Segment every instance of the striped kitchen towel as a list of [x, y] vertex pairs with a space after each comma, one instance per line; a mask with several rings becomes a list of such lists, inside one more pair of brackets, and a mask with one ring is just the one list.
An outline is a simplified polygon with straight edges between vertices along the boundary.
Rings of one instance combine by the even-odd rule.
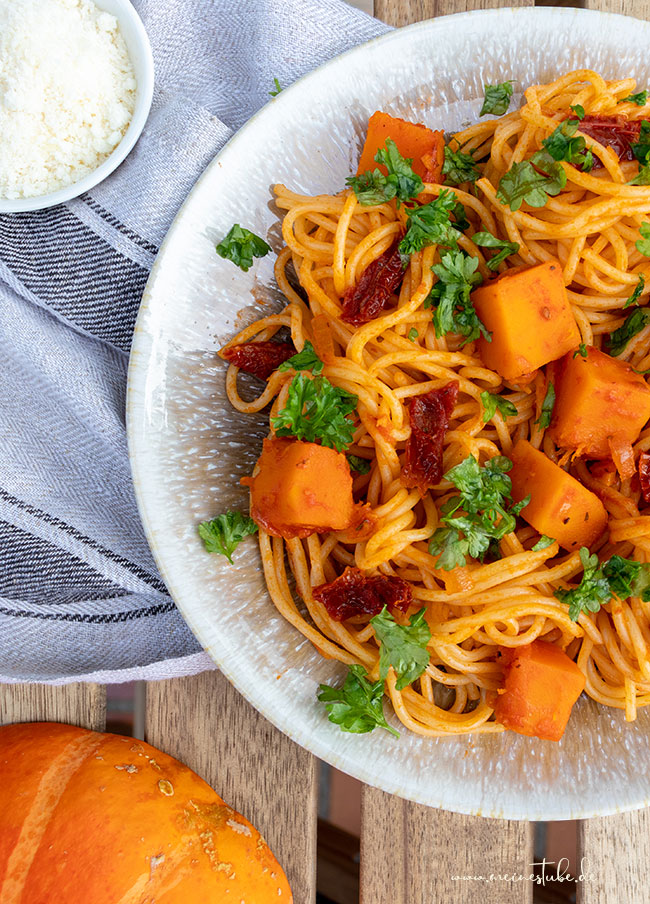
[[176, 211], [199, 174], [228, 139], [269, 97], [275, 76], [285, 86], [333, 55], [387, 30], [379, 22], [336, 0], [175, 0], [134, 0], [153, 43], [157, 80], [154, 105], [142, 139], [118, 171], [90, 194], [53, 209], [25, 214], [0, 215], [0, 356], [0, 681], [112, 681], [180, 676], [211, 667], [179, 614], [156, 570], [142, 530], [133, 494], [126, 447], [124, 415], [126, 375], [130, 343], [141, 295], [158, 247]]

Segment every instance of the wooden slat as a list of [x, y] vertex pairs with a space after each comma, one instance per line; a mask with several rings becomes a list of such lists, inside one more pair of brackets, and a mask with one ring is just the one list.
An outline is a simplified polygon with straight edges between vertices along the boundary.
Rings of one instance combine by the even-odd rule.
[[213, 671], [189, 678], [147, 684], [146, 740], [187, 764], [206, 780], [226, 801], [249, 819], [262, 833], [285, 870], [293, 891], [295, 904], [311, 904], [315, 899], [316, 836], [316, 764], [313, 756], [300, 748], [276, 729], [252, 708], [219, 672]]
[[[646, 19], [650, 18], [650, 0], [584, 0], [584, 8], [593, 9], [622, 14], [638, 18], [642, 18]], [[630, 74], [626, 68], [623, 74], [626, 76]]]
[[63, 722], [102, 731], [105, 727], [106, 707], [106, 697], [105, 688], [99, 685], [78, 683], [62, 686], [55, 686], [36, 684], [0, 685], [0, 724], [33, 721], [52, 721]]
[[578, 904], [601, 904], [606, 901], [618, 904], [638, 904], [648, 901], [648, 882], [646, 872], [647, 865], [650, 861], [650, 811], [646, 810], [584, 821], [580, 824], [579, 835], [578, 872], [582, 869], [585, 874], [585, 881], [578, 883]]
[[[528, 882], [485, 881], [461, 881], [452, 876], [527, 872], [532, 862], [532, 828], [529, 824], [465, 816], [415, 805], [370, 788], [364, 788], [362, 808], [361, 865], [361, 904], [428, 904], [439, 901], [451, 904], [521, 904], [532, 901], [532, 884]], [[375, 0], [375, 15], [392, 25], [400, 26], [423, 19], [473, 9], [500, 6], [533, 5], [525, 1], [502, 3], [478, 0]]]
[[[487, 819], [451, 813], [414, 804], [365, 786], [362, 803], [361, 871], [361, 904], [432, 904], [439, 901], [448, 904], [521, 904], [532, 901], [532, 884], [524, 881], [488, 880], [494, 874], [530, 874], [533, 860], [532, 833], [529, 823]], [[461, 879], [462, 876], [485, 877], [485, 881]]]
[[[493, 0], [462, 0], [458, 2], [454, 0], [374, 0], [375, 16], [393, 26], [401, 26], [426, 19], [474, 9], [487, 9], [502, 6], [531, 6], [535, 4], [530, 0], [512, 0], [506, 3], [500, 3]], [[628, 3], [641, 2], [646, 2], [646, 0], [628, 0]]]

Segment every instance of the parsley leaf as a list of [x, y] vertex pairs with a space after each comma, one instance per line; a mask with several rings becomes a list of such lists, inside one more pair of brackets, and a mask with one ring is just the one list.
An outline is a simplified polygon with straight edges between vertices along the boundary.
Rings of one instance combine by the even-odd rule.
[[575, 622], [583, 611], [598, 612], [602, 603], [608, 602], [611, 598], [612, 592], [608, 581], [599, 565], [598, 555], [589, 555], [589, 551], [586, 547], [582, 547], [579, 554], [583, 567], [583, 576], [579, 586], [569, 590], [558, 589], [553, 592], [556, 598], [569, 605], [569, 618]]
[[436, 530], [429, 543], [429, 553], [440, 556], [437, 567], [447, 570], [466, 565], [466, 555], [482, 560], [487, 551], [494, 548], [494, 541], [498, 541], [515, 528], [517, 516], [530, 500], [530, 495], [517, 504], [512, 504], [510, 479], [506, 472], [512, 468], [512, 462], [504, 457], [498, 456], [488, 460], [482, 468], [471, 454], [461, 463], [453, 468], [444, 476], [460, 490], [460, 495], [452, 497], [441, 507], [441, 520], [445, 526]]
[[488, 114], [501, 115], [505, 113], [509, 107], [513, 91], [513, 79], [496, 85], [484, 84], [485, 97], [479, 116]]
[[556, 396], [553, 383], [549, 382], [544, 399], [542, 403], [540, 416], [535, 423], [540, 425], [542, 429], [548, 428], [550, 425]]
[[643, 329], [650, 321], [650, 309], [644, 308], [636, 307], [627, 317], [622, 325], [611, 333], [609, 339], [609, 354], [616, 357], [622, 353], [631, 339]]
[[232, 554], [239, 544], [244, 538], [257, 532], [259, 527], [250, 517], [238, 512], [229, 511], [209, 521], [205, 521], [199, 524], [198, 531], [207, 552], [222, 554], [233, 564]]
[[348, 453], [347, 458], [351, 471], [362, 475], [369, 474], [371, 467], [371, 462], [367, 459]]
[[350, 665], [343, 687], [336, 688], [322, 683], [317, 699], [325, 704], [330, 721], [340, 726], [341, 730], [357, 734], [369, 732], [380, 726], [399, 738], [399, 734], [385, 719], [382, 703], [384, 684], [382, 680], [372, 683], [368, 678], [362, 665]]
[[324, 364], [318, 357], [311, 342], [307, 339], [304, 345], [302, 351], [296, 354], [279, 365], [278, 371], [286, 371], [292, 369], [298, 372], [303, 371], [310, 371], [316, 375], [322, 374]]
[[645, 278], [643, 274], [639, 274], [638, 283], [632, 294], [627, 300], [623, 306], [623, 310], [634, 305], [638, 305], [638, 301], [645, 287]]
[[580, 122], [585, 116], [585, 111], [583, 106], [578, 104], [579, 105], [571, 105], [570, 108], [576, 116]]
[[580, 343], [578, 349], [574, 352], [572, 357], [574, 359], [579, 355], [584, 358], [587, 358], [588, 354], [587, 347], [585, 343]]
[[466, 256], [461, 250], [444, 254], [439, 264], [433, 265], [432, 270], [438, 278], [424, 304], [425, 308], [435, 305], [433, 321], [436, 334], [439, 338], [450, 332], [465, 336], [463, 345], [477, 338], [482, 333], [487, 340], [491, 342], [491, 335], [477, 315], [470, 297], [472, 289], [483, 280], [477, 271], [478, 259]]
[[532, 161], [525, 161], [513, 164], [500, 180], [497, 192], [497, 198], [503, 205], [507, 204], [513, 212], [519, 210], [523, 202], [532, 207], [542, 207], [547, 203], [549, 195], [556, 196], [566, 186], [566, 175], [561, 165], [544, 152], [539, 152], [533, 156]]
[[555, 539], [550, 537], [546, 535], [542, 535], [535, 545], [532, 547], [532, 551], [540, 551], [547, 548], [551, 545], [556, 542]]
[[639, 597], [645, 602], [650, 601], [650, 565], [637, 562], [614, 554], [603, 567], [603, 573], [608, 580], [611, 591], [623, 600], [631, 596]]
[[271, 251], [271, 248], [261, 237], [235, 223], [226, 236], [216, 247], [217, 252], [221, 257], [231, 261], [246, 272], [252, 265], [254, 257], [263, 257]]
[[408, 331], [407, 337], [409, 341], [414, 342], [419, 338], [419, 334], [417, 330], [418, 329], [412, 328]]
[[[584, 172], [589, 172], [593, 166], [593, 156], [591, 151], [586, 150], [585, 139], [581, 136], [574, 137], [579, 125], [579, 120], [563, 120], [549, 137], [542, 141], [543, 146], [555, 162], [563, 160], [580, 167]], [[532, 159], [535, 164], [535, 154]]]
[[650, 565], [641, 563], [615, 555], [601, 566], [596, 554], [589, 556], [589, 550], [583, 546], [580, 551], [584, 572], [580, 585], [570, 590], [556, 590], [554, 595], [560, 600], [569, 604], [569, 615], [572, 620], [576, 621], [582, 611], [598, 612], [602, 603], [608, 602], [614, 594], [623, 600], [631, 596], [639, 597], [645, 602], [650, 601]]
[[635, 104], [639, 106], [644, 106], [647, 102], [647, 97], [649, 91], [645, 90], [634, 94], [631, 94], [626, 97], [622, 99], [622, 102], [630, 102]]
[[511, 402], [500, 395], [496, 394], [490, 394], [487, 390], [480, 395], [484, 411], [483, 416], [484, 424], [492, 419], [498, 409], [504, 418], [513, 416], [518, 413], [515, 405]]
[[392, 665], [397, 677], [396, 689], [401, 690], [414, 682], [425, 670], [431, 658], [426, 646], [431, 638], [431, 631], [424, 617], [426, 610], [426, 606], [410, 617], [410, 624], [406, 626], [398, 624], [385, 606], [381, 612], [370, 620], [374, 628], [376, 637], [380, 642], [380, 652], [379, 673], [382, 680], [386, 678], [389, 669]]
[[286, 406], [271, 421], [277, 436], [291, 436], [311, 442], [318, 440], [325, 446], [343, 451], [351, 444], [355, 428], [354, 423], [346, 416], [356, 409], [358, 397], [331, 384], [325, 377], [319, 376], [312, 379], [299, 372], [290, 383]]
[[277, 77], [274, 77], [274, 83], [275, 87], [274, 90], [270, 91], [269, 94], [272, 98], [276, 96], [283, 90]]
[[475, 182], [478, 178], [480, 173], [472, 155], [464, 153], [459, 148], [455, 150], [448, 144], [444, 149], [444, 161], [442, 169], [442, 174], [447, 177], [446, 184], [459, 184], [467, 182]]
[[636, 241], [635, 246], [638, 251], [646, 257], [650, 257], [650, 223], [643, 222], [639, 229], [642, 238]]
[[434, 200], [424, 205], [415, 205], [408, 210], [407, 231], [399, 246], [400, 254], [409, 255], [421, 250], [423, 247], [434, 244], [456, 247], [459, 232], [451, 222], [450, 215], [456, 212], [457, 201], [455, 196], [452, 192], [443, 189]]
[[502, 249], [487, 262], [487, 266], [491, 271], [496, 271], [501, 263], [510, 255], [515, 253], [519, 250], [520, 244], [499, 239], [493, 235], [488, 231], [482, 231], [474, 234], [471, 239], [474, 243], [480, 247], [495, 248]]
[[632, 143], [630, 146], [635, 156], [639, 163], [639, 171], [636, 177], [627, 184], [646, 185], [650, 184], [650, 122], [642, 119], [639, 140], [637, 143]]
[[386, 202], [396, 197], [398, 203], [412, 199], [422, 191], [423, 181], [412, 169], [412, 158], [405, 158], [400, 154], [394, 141], [387, 137], [384, 148], [379, 149], [375, 157], [376, 162], [385, 166], [388, 172], [387, 177], [378, 169], [355, 176], [351, 176], [346, 179], [346, 184], [353, 188], [361, 205], [370, 206]]

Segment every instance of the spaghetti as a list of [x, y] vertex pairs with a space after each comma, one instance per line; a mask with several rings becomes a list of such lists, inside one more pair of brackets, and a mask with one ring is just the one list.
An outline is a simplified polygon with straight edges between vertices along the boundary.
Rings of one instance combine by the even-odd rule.
[[[310, 198], [278, 184], [275, 191], [285, 245], [275, 264], [276, 281], [288, 301], [284, 310], [246, 327], [227, 346], [270, 340], [284, 328], [299, 352], [310, 340], [324, 363], [323, 374], [333, 385], [358, 397], [351, 453], [371, 465], [368, 473], [354, 476], [354, 497], [370, 506], [373, 530], [356, 543], [353, 531], [333, 531], [286, 539], [259, 528], [261, 557], [269, 593], [278, 611], [326, 657], [363, 668], [374, 682], [379, 678], [379, 642], [367, 616], [337, 622], [313, 595], [313, 588], [334, 580], [346, 568], [401, 578], [412, 588], [411, 612], [423, 606], [430, 633], [428, 666], [416, 681], [398, 691], [394, 670], [387, 672], [386, 691], [398, 719], [410, 730], [430, 737], [503, 731], [493, 715], [496, 697], [504, 682], [500, 652], [542, 640], [564, 650], [586, 677], [585, 692], [598, 703], [623, 710], [628, 721], [650, 701], [650, 604], [639, 597], [612, 597], [595, 612], [584, 610], [572, 621], [567, 606], [553, 591], [574, 587], [584, 567], [577, 550], [567, 555], [556, 542], [533, 551], [540, 533], [522, 521], [499, 541], [499, 558], [444, 571], [427, 544], [441, 523], [441, 506], [455, 490], [448, 478], [424, 492], [401, 481], [405, 446], [411, 433], [409, 409], [412, 400], [457, 381], [458, 393], [442, 448], [445, 474], [471, 456], [479, 462], [510, 454], [518, 440], [527, 440], [598, 496], [607, 510], [608, 527], [591, 549], [602, 562], [615, 554], [642, 563], [650, 562], [650, 509], [644, 504], [637, 476], [622, 479], [612, 467], [565, 455], [539, 420], [550, 376], [542, 366], [525, 380], [508, 381], [481, 361], [477, 343], [455, 333], [437, 335], [427, 303], [437, 278], [431, 268], [441, 261], [442, 248], [432, 243], [411, 255], [391, 307], [357, 327], [341, 319], [342, 300], [372, 264], [388, 252], [407, 227], [408, 208], [393, 201], [364, 207], [353, 190]], [[642, 277], [650, 278], [650, 261], [636, 248], [641, 225], [650, 218], [650, 185], [630, 184], [639, 166], [578, 127], [597, 163], [591, 172], [561, 161], [567, 184], [543, 206], [512, 209], [497, 197], [500, 180], [516, 164], [531, 158], [571, 111], [582, 108], [586, 117], [619, 116], [633, 122], [650, 115], [650, 108], [625, 99], [636, 89], [634, 80], [605, 81], [595, 72], [580, 69], [545, 85], [529, 87], [520, 110], [475, 124], [453, 136], [455, 145], [478, 160], [480, 176], [474, 185], [445, 186], [463, 206], [469, 225], [458, 238], [458, 248], [476, 261], [484, 282], [492, 277], [485, 248], [471, 240], [481, 230], [519, 246], [498, 268], [498, 273], [558, 260], [583, 346], [597, 347], [626, 320], [625, 304]], [[227, 376], [227, 395], [238, 412], [251, 413], [270, 407], [271, 421], [285, 407], [293, 373], [275, 369], [258, 399], [246, 402], [237, 389], [237, 367], [231, 364]], [[640, 371], [650, 368], [650, 323], [632, 337], [618, 358]], [[506, 417], [498, 410], [486, 424], [481, 394], [500, 394], [517, 412]], [[441, 181], [424, 183], [420, 205], [437, 198], [444, 189]], [[650, 448], [650, 427], [645, 427], [633, 446], [635, 460]], [[287, 564], [304, 607], [296, 602], [287, 571]], [[636, 298], [646, 304], [650, 283]]]

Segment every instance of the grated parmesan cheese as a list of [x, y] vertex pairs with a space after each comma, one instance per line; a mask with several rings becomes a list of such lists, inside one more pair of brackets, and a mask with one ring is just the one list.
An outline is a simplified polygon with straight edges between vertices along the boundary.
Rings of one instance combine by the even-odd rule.
[[34, 197], [66, 187], [93, 171], [109, 156], [125, 134], [134, 110], [136, 86], [133, 67], [116, 18], [100, 9], [90, 0], [0, 0], [0, 198], [11, 199]]

